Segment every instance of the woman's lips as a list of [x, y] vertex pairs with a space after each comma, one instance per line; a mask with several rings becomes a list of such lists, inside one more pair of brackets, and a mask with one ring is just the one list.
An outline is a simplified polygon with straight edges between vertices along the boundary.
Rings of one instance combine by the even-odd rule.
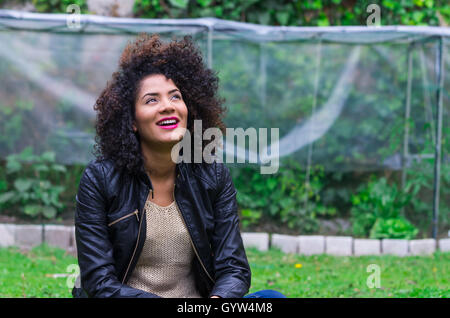
[[174, 129], [178, 127], [178, 123], [171, 125], [166, 125], [165, 126], [163, 125], [158, 126], [163, 129]]

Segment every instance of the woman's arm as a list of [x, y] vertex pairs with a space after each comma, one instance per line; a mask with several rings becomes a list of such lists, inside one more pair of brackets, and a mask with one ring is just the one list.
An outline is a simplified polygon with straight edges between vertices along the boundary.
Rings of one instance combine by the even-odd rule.
[[80, 267], [81, 281], [81, 286], [90, 297], [157, 297], [159, 296], [136, 289], [135, 289], [121, 283], [117, 278], [114, 264], [113, 251], [113, 247], [108, 237], [106, 214], [106, 196], [104, 192], [106, 188], [104, 176], [102, 167], [94, 162], [90, 162], [82, 176], [76, 198], [75, 231], [77, 247], [78, 261]]
[[248, 292], [251, 280], [251, 274], [241, 236], [239, 226], [239, 219], [237, 211], [236, 192], [228, 168], [222, 163], [216, 163], [216, 171], [218, 186], [218, 193], [214, 204], [215, 214], [215, 230], [213, 235], [211, 244], [214, 254], [215, 280], [216, 282], [209, 296], [218, 296], [223, 298], [242, 297]]

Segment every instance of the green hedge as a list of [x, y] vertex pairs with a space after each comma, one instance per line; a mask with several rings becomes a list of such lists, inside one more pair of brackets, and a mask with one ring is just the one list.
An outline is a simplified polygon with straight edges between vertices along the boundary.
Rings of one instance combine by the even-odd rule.
[[[404, 0], [400, 1], [390, 0], [293, 0], [159, 0], [136, 0], [134, 7], [134, 16], [138, 18], [181, 18], [214, 17], [229, 20], [269, 25], [302, 26], [357, 25], [366, 25], [367, 19], [373, 11], [366, 12], [370, 4], [377, 4], [380, 9], [381, 25], [448, 25], [450, 20], [450, 3], [445, 0]], [[0, 6], [7, 4], [32, 2], [38, 12], [55, 13], [66, 13], [67, 4], [79, 4], [82, 13], [88, 13], [86, 0], [0, 0]]]
[[401, 1], [389, 0], [376, 1], [372, 0], [362, 1], [342, 0], [310, 0], [306, 1], [302, 0], [287, 1], [273, 0], [173, 0], [166, 1], [150, 0], [136, 0], [134, 10], [136, 17], [155, 18], [191, 18], [212, 16], [223, 19], [269, 25], [302, 26], [356, 25], [366, 25], [366, 21], [371, 12], [367, 12], [367, 7], [371, 4], [377, 4], [380, 9], [381, 25], [439, 25], [450, 21], [450, 6], [447, 1], [423, 0], [405, 0]]

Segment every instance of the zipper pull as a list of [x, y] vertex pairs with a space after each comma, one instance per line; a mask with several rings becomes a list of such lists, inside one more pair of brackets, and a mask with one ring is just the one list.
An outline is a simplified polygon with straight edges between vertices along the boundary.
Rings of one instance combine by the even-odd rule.
[[134, 212], [136, 216], [138, 223], [139, 221], [139, 212], [137, 208], [135, 212]]

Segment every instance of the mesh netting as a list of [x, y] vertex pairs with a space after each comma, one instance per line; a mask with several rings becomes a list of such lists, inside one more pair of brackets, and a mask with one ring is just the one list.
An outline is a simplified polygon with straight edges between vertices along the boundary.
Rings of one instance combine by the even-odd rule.
[[[227, 113], [226, 122], [228, 127], [279, 129], [279, 142], [271, 145], [279, 147], [280, 158], [292, 158], [304, 164], [321, 164], [328, 171], [399, 169], [415, 160], [434, 158], [437, 133], [438, 91], [442, 96], [443, 135], [442, 164], [449, 164], [449, 108], [450, 28], [422, 27], [269, 27], [214, 19], [150, 20], [124, 19], [82, 15], [79, 28], [68, 28], [69, 15], [39, 14], [0, 10], [0, 110], [0, 154], [2, 158], [31, 144], [36, 154], [50, 149], [55, 152], [57, 161], [65, 164], [86, 163], [93, 158], [95, 112], [92, 105], [117, 67], [119, 55], [126, 44], [140, 32], [159, 33], [164, 41], [190, 34], [204, 53], [205, 63], [219, 72], [221, 96], [226, 98]], [[443, 88], [438, 83], [439, 71], [444, 77]], [[439, 53], [444, 57], [440, 64]]]

